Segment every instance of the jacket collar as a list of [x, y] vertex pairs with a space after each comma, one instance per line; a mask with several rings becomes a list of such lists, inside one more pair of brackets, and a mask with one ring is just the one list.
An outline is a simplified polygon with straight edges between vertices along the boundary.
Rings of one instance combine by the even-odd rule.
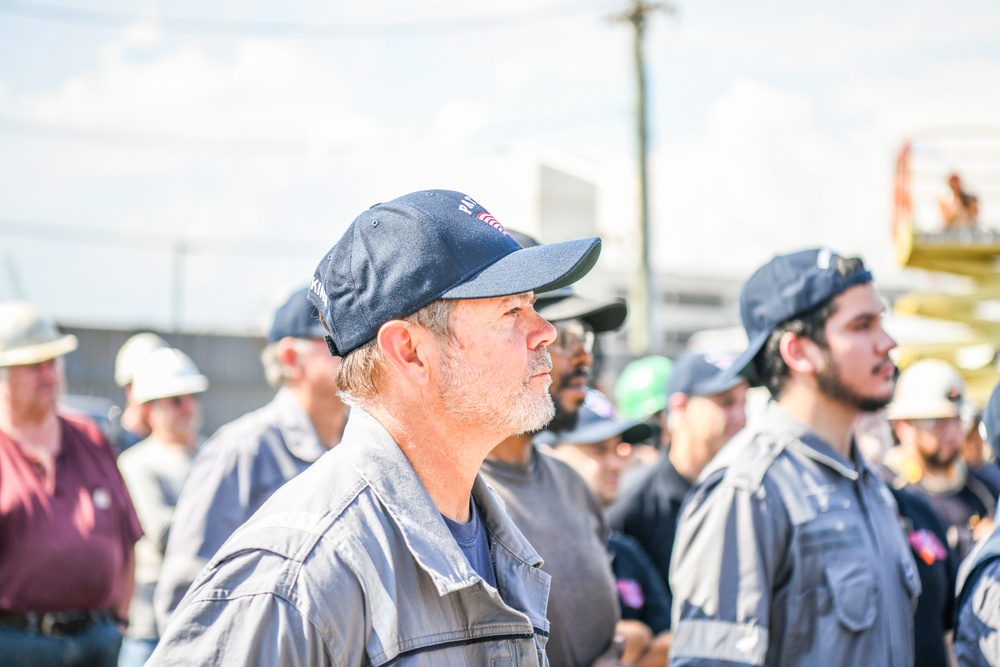
[[313, 463], [328, 450], [321, 444], [310, 418], [301, 406], [293, 393], [286, 388], [281, 388], [271, 402], [276, 412], [276, 423], [281, 433], [284, 444], [290, 453], [297, 458], [308, 463]]
[[[362, 409], [353, 408], [347, 423], [342, 443], [338, 448], [343, 449], [348, 461], [365, 480], [396, 525], [415, 560], [430, 577], [441, 596], [483, 581], [471, 567], [409, 461], [384, 427], [373, 417]], [[516, 560], [533, 567], [540, 567], [542, 560], [510, 519], [501, 501], [478, 474], [471, 492], [494, 548], [499, 544]], [[504, 574], [497, 570], [497, 579], [502, 580]]]
[[857, 446], [852, 442], [851, 460], [846, 459], [837, 452], [834, 447], [821, 438], [805, 424], [795, 418], [786, 411], [775, 401], [771, 401], [768, 406], [760, 430], [782, 436], [787, 436], [783, 444], [788, 449], [813, 460], [833, 470], [842, 476], [852, 480], [857, 480], [861, 471], [871, 472], [860, 454]]

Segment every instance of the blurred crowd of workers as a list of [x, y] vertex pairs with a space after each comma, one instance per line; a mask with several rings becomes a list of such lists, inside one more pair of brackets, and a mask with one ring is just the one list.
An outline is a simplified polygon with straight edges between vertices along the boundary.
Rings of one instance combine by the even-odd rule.
[[323, 260], [310, 287], [296, 292], [276, 311], [260, 361], [277, 394], [271, 402], [203, 437], [198, 395], [212, 389], [191, 358], [153, 333], [138, 333], [120, 349], [113, 371], [126, 399], [119, 426], [109, 437], [87, 419], [59, 407], [60, 358], [77, 346], [25, 302], [0, 302], [0, 654], [11, 665], [219, 664], [663, 666], [669, 665], [1000, 665], [1000, 538], [993, 522], [1000, 488], [1000, 393], [982, 407], [967, 401], [962, 376], [945, 360], [919, 360], [897, 374], [871, 274], [860, 260], [817, 248], [775, 257], [746, 280], [739, 302], [749, 345], [740, 355], [716, 350], [634, 360], [609, 387], [593, 386], [594, 337], [622, 328], [628, 313], [624, 300], [592, 300], [569, 286], [596, 262], [599, 242], [544, 245], [504, 228], [466, 194], [432, 191], [409, 195], [364, 213]]

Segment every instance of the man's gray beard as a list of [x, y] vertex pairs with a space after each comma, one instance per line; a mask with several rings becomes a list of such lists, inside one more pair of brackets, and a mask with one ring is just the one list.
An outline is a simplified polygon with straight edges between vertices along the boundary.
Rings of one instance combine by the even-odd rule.
[[550, 422], [555, 412], [553, 399], [547, 390], [537, 394], [531, 388], [531, 378], [537, 373], [551, 369], [551, 357], [547, 350], [541, 349], [536, 353], [521, 384], [516, 387], [496, 387], [495, 378], [488, 377], [482, 370], [463, 359], [452, 350], [446, 350], [440, 374], [441, 380], [439, 394], [450, 414], [460, 420], [490, 430], [509, 431], [511, 436], [538, 431]]

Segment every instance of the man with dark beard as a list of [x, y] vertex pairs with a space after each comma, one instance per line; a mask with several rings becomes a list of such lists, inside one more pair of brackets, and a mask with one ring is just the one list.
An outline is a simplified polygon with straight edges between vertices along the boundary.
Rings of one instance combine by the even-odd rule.
[[924, 497], [939, 514], [947, 526], [948, 546], [955, 550], [960, 562], [968, 555], [976, 541], [992, 532], [997, 494], [971, 471], [959, 454], [965, 437], [960, 412], [963, 406], [964, 381], [957, 369], [947, 362], [939, 359], [922, 359], [907, 367], [900, 375], [895, 396], [886, 412], [900, 444], [886, 453], [883, 460], [887, 481], [895, 488], [905, 488]]
[[342, 357], [335, 381], [352, 409], [340, 444], [278, 490], [216, 553], [173, 615], [150, 665], [367, 666], [546, 665], [545, 647], [550, 628], [545, 616], [550, 576], [539, 570], [541, 559], [507, 515], [499, 498], [478, 475], [483, 458], [501, 441], [514, 434], [538, 429], [552, 418], [548, 347], [556, 332], [533, 308], [535, 290], [560, 288], [580, 278], [596, 264], [601, 240], [592, 238], [523, 250], [483, 206], [460, 192], [433, 190], [413, 193], [373, 206], [356, 218], [316, 268], [309, 296], [329, 334], [325, 339], [331, 354]]
[[[532, 444], [532, 433], [509, 436], [489, 454], [480, 472], [503, 499], [512, 519], [543, 558], [543, 570], [552, 576], [547, 616], [551, 625], [547, 654], [552, 667], [588, 667], [593, 664], [617, 664], [621, 647], [612, 645], [619, 619], [617, 593], [606, 546], [609, 532], [601, 505], [582, 477], [566, 463], [542, 452]], [[580, 297], [568, 290], [539, 294], [535, 309], [555, 326], [557, 337], [548, 347], [552, 361], [552, 383], [549, 388], [556, 407], [556, 420], [548, 422], [548, 429], [573, 430], [587, 390], [595, 333], [614, 330], [622, 325], [628, 312], [623, 301], [599, 302]], [[523, 246], [537, 245], [532, 238], [519, 234], [515, 235]]]
[[853, 665], [909, 666], [913, 664], [913, 609], [920, 590], [919, 576], [899, 522], [896, 505], [889, 491], [863, 459], [853, 441], [853, 426], [859, 414], [885, 407], [893, 396], [895, 368], [887, 353], [896, 345], [881, 327], [882, 304], [860, 259], [840, 257], [826, 248], [778, 256], [751, 276], [740, 294], [741, 314], [750, 344], [731, 369], [768, 388], [774, 398], [762, 420], [730, 441], [705, 469], [681, 513], [669, 579], [674, 596], [671, 665], [752, 665], [756, 666]]

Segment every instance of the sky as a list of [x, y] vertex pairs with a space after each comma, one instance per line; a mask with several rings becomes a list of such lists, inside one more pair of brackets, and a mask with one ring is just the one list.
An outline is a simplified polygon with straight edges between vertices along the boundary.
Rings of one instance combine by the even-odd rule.
[[[308, 281], [316, 264], [356, 215], [372, 204], [423, 188], [467, 191], [509, 228], [536, 231], [531, 155], [555, 155], [593, 175], [599, 185], [599, 228], [611, 238], [635, 240], [636, 212], [634, 77], [631, 27], [615, 19], [629, 7], [625, 0], [509, 0], [503, 4], [447, 0], [365, 3], [150, 0], [0, 0], [0, 298], [24, 297], [61, 323], [111, 327], [260, 332], [276, 299]], [[959, 169], [981, 201], [983, 223], [1000, 225], [1000, 79], [1000, 6], [995, 0], [861, 2], [680, 0], [649, 16], [646, 37], [649, 93], [651, 216], [654, 267], [664, 274], [739, 280], [775, 254], [820, 244], [863, 256], [887, 285], [921, 281], [894, 265], [890, 228], [894, 159], [906, 139], [915, 141], [914, 191], [922, 221], [932, 220], [934, 199], [948, 170]], [[626, 253], [607, 252], [603, 260], [613, 270], [630, 261]]]

